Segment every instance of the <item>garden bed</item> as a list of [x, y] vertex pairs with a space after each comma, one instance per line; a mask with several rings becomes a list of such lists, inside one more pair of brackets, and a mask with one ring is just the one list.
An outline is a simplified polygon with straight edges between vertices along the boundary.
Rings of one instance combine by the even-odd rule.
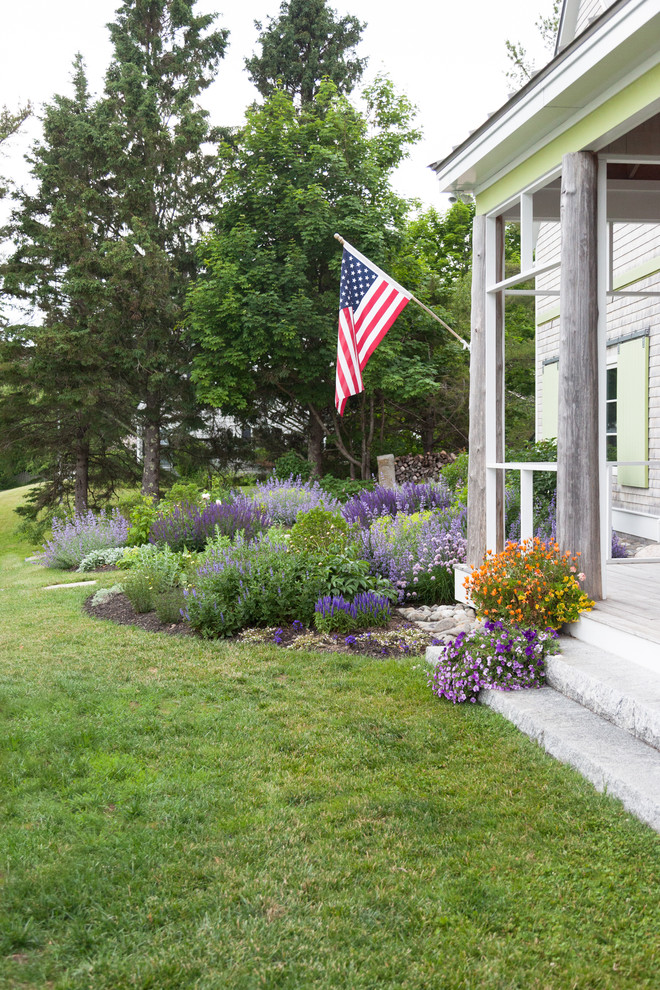
[[[228, 638], [225, 642], [247, 644], [251, 643], [272, 644], [295, 650], [307, 649], [324, 652], [341, 652], [374, 657], [423, 654], [427, 646], [432, 645], [433, 637], [423, 632], [397, 614], [384, 629], [360, 630], [348, 636], [329, 634], [325, 635], [305, 628], [297, 624], [274, 628], [245, 630], [237, 636]], [[94, 619], [114, 622], [123, 625], [131, 625], [148, 632], [172, 635], [197, 636], [187, 623], [162, 623], [155, 612], [137, 613], [124, 593], [118, 593], [101, 603], [92, 605], [93, 595], [86, 599], [82, 607], [85, 614]]]

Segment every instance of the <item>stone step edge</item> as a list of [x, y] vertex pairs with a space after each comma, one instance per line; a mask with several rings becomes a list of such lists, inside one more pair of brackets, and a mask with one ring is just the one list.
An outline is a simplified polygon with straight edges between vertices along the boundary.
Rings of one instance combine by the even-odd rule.
[[479, 701], [504, 717], [528, 736], [538, 742], [551, 756], [572, 767], [593, 784], [598, 791], [618, 798], [627, 810], [660, 833], [660, 754], [654, 749], [549, 687], [514, 692], [480, 691]]
[[660, 710], [645, 704], [643, 700], [626, 691], [624, 673], [621, 685], [612, 684], [594, 674], [568, 662], [559, 653], [546, 658], [547, 683], [558, 692], [650, 746], [660, 752]]

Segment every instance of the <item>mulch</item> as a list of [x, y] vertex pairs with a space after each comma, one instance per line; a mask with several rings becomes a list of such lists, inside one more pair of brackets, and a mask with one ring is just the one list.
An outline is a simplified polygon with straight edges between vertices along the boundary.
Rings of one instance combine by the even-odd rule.
[[144, 613], [136, 613], [128, 598], [122, 593], [114, 595], [101, 604], [92, 605], [92, 596], [86, 599], [82, 607], [84, 613], [94, 619], [111, 621], [118, 624], [135, 626], [145, 631], [155, 633], [163, 633], [171, 635], [195, 635], [194, 631], [185, 623], [167, 624], [160, 621], [155, 611]]
[[[196, 632], [184, 622], [174, 624], [164, 623], [160, 621], [155, 611], [144, 613], [136, 613], [128, 598], [122, 593], [118, 593], [100, 604], [92, 605], [93, 595], [86, 599], [82, 606], [83, 612], [93, 619], [113, 622], [122, 625], [130, 625], [151, 633], [184, 636], [197, 636]], [[325, 651], [330, 649], [334, 652], [343, 652], [367, 656], [382, 657], [384, 653], [389, 654], [400, 651], [393, 649], [384, 650], [382, 646], [366, 639], [347, 644], [343, 636], [332, 637], [333, 645], [329, 646], [326, 638], [318, 636], [318, 649]], [[294, 642], [300, 632], [292, 626], [284, 626], [278, 632], [277, 639], [278, 645], [285, 647]], [[385, 631], [394, 632], [411, 628], [411, 623], [398, 616], [393, 616]], [[241, 643], [239, 637], [231, 637], [223, 641], [227, 643]], [[304, 634], [309, 634], [309, 630], [304, 630]]]

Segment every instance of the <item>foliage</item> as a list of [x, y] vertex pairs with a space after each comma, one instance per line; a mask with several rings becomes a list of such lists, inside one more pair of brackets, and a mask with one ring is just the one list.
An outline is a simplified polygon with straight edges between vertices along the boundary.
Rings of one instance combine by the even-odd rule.
[[[506, 40], [505, 45], [506, 53], [510, 63], [509, 67], [505, 73], [507, 80], [517, 89], [529, 81], [537, 70], [534, 61], [530, 57], [523, 43]], [[546, 8], [549, 13], [536, 19], [535, 25], [545, 48], [550, 52], [554, 50], [558, 33], [562, 4], [562, 0], [546, 0]]]
[[71, 569], [79, 567], [83, 559], [93, 551], [108, 548], [114, 548], [127, 544], [128, 524], [124, 517], [115, 509], [109, 514], [104, 512], [97, 515], [90, 511], [81, 515], [75, 515], [69, 519], [54, 518], [52, 525], [52, 536], [44, 545], [44, 550], [40, 557], [40, 563], [48, 567]]
[[372, 571], [388, 579], [396, 589], [399, 601], [412, 600], [420, 604], [437, 604], [454, 603], [454, 565], [465, 561], [466, 545], [464, 530], [464, 513], [428, 511], [408, 515], [401, 513], [394, 517], [386, 515], [375, 519], [369, 528], [360, 531], [361, 555], [370, 565]]
[[324, 491], [328, 493], [331, 497], [339, 502], [344, 503], [354, 496], [359, 494], [362, 490], [372, 490], [375, 484], [374, 480], [362, 480], [342, 478], [335, 477], [331, 474], [325, 474], [319, 480], [319, 484]]
[[273, 470], [273, 477], [281, 481], [299, 479], [305, 482], [309, 480], [312, 474], [313, 466], [310, 461], [304, 459], [294, 451], [288, 451], [287, 453], [278, 458], [275, 462]]
[[346, 552], [324, 556], [316, 563], [315, 573], [322, 578], [325, 593], [338, 595], [342, 594], [352, 598], [359, 594], [374, 592], [393, 600], [397, 597], [391, 581], [380, 574], [372, 572], [368, 561], [359, 557], [356, 551], [347, 550]]
[[525, 629], [506, 627], [499, 621], [487, 621], [482, 629], [459, 634], [454, 642], [445, 645], [432, 674], [429, 674], [428, 683], [434, 694], [455, 704], [467, 701], [475, 704], [479, 690], [517, 690], [542, 687], [545, 676], [545, 656], [552, 649], [549, 645], [557, 635], [551, 630]]
[[148, 613], [154, 609], [154, 590], [151, 583], [149, 574], [140, 567], [129, 573], [127, 577], [123, 582], [122, 587], [134, 610], [137, 614]]
[[279, 86], [293, 99], [299, 100], [301, 104], [309, 104], [318, 93], [323, 78], [331, 79], [340, 93], [350, 93], [363, 72], [367, 60], [355, 57], [354, 50], [360, 41], [365, 25], [352, 15], [346, 15], [340, 19], [324, 0], [282, 0], [279, 17], [270, 19], [266, 30], [262, 32], [262, 24], [258, 21], [254, 24], [261, 33], [257, 41], [261, 46], [261, 54], [245, 60], [249, 76], [262, 96], [267, 97]]
[[207, 558], [192, 577], [192, 587], [185, 590], [184, 616], [187, 622], [204, 637], [229, 636], [248, 626], [266, 626], [291, 622], [297, 619], [307, 625], [311, 624], [316, 600], [325, 590], [324, 581], [304, 554], [287, 553], [283, 542], [270, 536], [259, 537], [250, 545], [239, 535], [231, 547]]
[[149, 539], [151, 543], [167, 545], [176, 551], [188, 550], [199, 551], [203, 550], [209, 538], [216, 533], [233, 538], [240, 531], [248, 542], [267, 528], [269, 519], [261, 508], [249, 497], [237, 494], [231, 502], [211, 502], [203, 506], [193, 502], [182, 502], [157, 513], [150, 530]]
[[[189, 291], [188, 335], [198, 348], [192, 374], [201, 398], [234, 415], [296, 417], [310, 443], [314, 435], [320, 457], [324, 432], [346, 454], [333, 414], [338, 278], [342, 258], [333, 234], [338, 229], [384, 269], [396, 254], [407, 204], [394, 194], [388, 179], [418, 135], [412, 124], [413, 108], [407, 100], [395, 93], [389, 80], [379, 79], [364, 92], [365, 115], [352, 106], [326, 78], [312, 101], [298, 108], [287, 93], [277, 87], [260, 106], [249, 108], [240, 140], [226, 141], [220, 148], [219, 177], [223, 206], [201, 250], [203, 272]], [[369, 477], [372, 468], [359, 455], [352, 458]]]
[[24, 443], [39, 462], [47, 482], [42, 489], [43, 504], [55, 504], [73, 491], [77, 512], [87, 507], [88, 486], [109, 495], [119, 483], [135, 480], [137, 463], [125, 440], [140, 430], [144, 447], [143, 492], [158, 495], [161, 450], [175, 434], [184, 439], [202, 425], [189, 376], [190, 346], [180, 331], [183, 297], [195, 269], [193, 244], [216, 202], [208, 113], [197, 106], [196, 99], [209, 85], [226, 44], [226, 31], [210, 31], [214, 17], [194, 14], [195, 0], [124, 1], [109, 26], [113, 55], [100, 99], [90, 97], [81, 56], [74, 63], [74, 98], [56, 97], [44, 114], [44, 141], [36, 145], [31, 158], [33, 189], [20, 194], [9, 230], [16, 247], [4, 269], [4, 291], [43, 315], [42, 323], [12, 326], [5, 337], [3, 372], [8, 391], [0, 405], [4, 443]]
[[141, 546], [148, 542], [150, 531], [158, 513], [158, 509], [153, 496], [141, 494], [138, 501], [129, 512], [130, 527], [128, 535], [128, 543], [132, 546]]
[[255, 486], [253, 497], [256, 505], [261, 509], [271, 523], [281, 523], [292, 526], [299, 514], [321, 506], [331, 512], [339, 509], [339, 503], [325, 492], [317, 480], [313, 480], [306, 483], [299, 479], [280, 480], [272, 478]]
[[39, 488], [38, 508], [73, 501], [78, 514], [87, 510], [89, 489], [106, 497], [118, 481], [131, 481], [135, 473], [135, 458], [127, 453], [125, 438], [131, 431], [130, 417], [126, 417], [128, 393], [116, 367], [117, 339], [106, 321], [106, 293], [111, 277], [104, 246], [112, 223], [113, 196], [108, 195], [105, 151], [97, 114], [88, 90], [83, 62], [79, 55], [73, 64], [73, 97], [56, 96], [43, 112], [43, 139], [34, 146], [28, 159], [32, 179], [28, 190], [19, 190], [6, 234], [12, 241], [11, 253], [0, 269], [3, 294], [14, 299], [15, 322], [0, 331], [1, 370], [0, 409], [0, 445], [5, 452], [19, 447], [37, 463], [45, 483]]
[[342, 508], [342, 513], [347, 521], [352, 524], [358, 524], [365, 529], [374, 520], [383, 516], [395, 517], [398, 513], [409, 514], [433, 508], [446, 509], [450, 503], [449, 491], [442, 482], [430, 482], [419, 484], [411, 482], [391, 489], [380, 485], [375, 485], [372, 490], [363, 490], [347, 502]]
[[289, 544], [290, 550], [321, 554], [340, 553], [345, 549], [349, 540], [350, 527], [343, 517], [337, 512], [327, 510], [324, 506], [320, 505], [305, 512], [299, 513], [290, 533]]
[[125, 547], [110, 547], [93, 551], [85, 556], [81, 561], [77, 570], [80, 572], [88, 572], [97, 570], [103, 567], [115, 565], [122, 559], [126, 549]]
[[559, 628], [578, 619], [581, 612], [590, 610], [594, 604], [580, 588], [578, 581], [585, 576], [577, 573], [578, 556], [572, 556], [567, 552], [561, 555], [557, 544], [547, 545], [537, 537], [520, 544], [510, 542], [499, 555], [488, 551], [485, 562], [465, 579], [465, 586], [480, 616], [507, 621], [526, 626]]
[[335, 632], [345, 634], [372, 627], [386, 626], [391, 618], [391, 606], [388, 598], [371, 592], [365, 592], [355, 596], [352, 600], [347, 600], [341, 595], [326, 595], [318, 599], [315, 606], [314, 624], [320, 632], [327, 633]]
[[[142, 547], [132, 548], [126, 551], [126, 559], [121, 563], [128, 568], [128, 573], [123, 582], [123, 588], [136, 612], [149, 612], [155, 608], [162, 622], [180, 622], [180, 612], [183, 602], [183, 593], [180, 586], [186, 583], [197, 559], [189, 553], [176, 553], [168, 546], [148, 544]], [[161, 618], [161, 613], [170, 617], [174, 611], [175, 618]], [[178, 607], [174, 606], [173, 602], [179, 602]]]

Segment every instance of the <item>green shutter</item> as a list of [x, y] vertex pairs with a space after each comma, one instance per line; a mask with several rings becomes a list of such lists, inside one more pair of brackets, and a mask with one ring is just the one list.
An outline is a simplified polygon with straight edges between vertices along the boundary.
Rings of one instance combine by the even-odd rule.
[[[620, 344], [617, 365], [617, 461], [639, 461], [648, 459], [648, 390], [649, 368], [649, 339], [644, 335]], [[618, 467], [617, 480], [619, 484], [633, 487], [648, 488], [648, 467], [622, 467]]]
[[558, 433], [558, 394], [559, 390], [558, 367], [558, 360], [544, 365], [543, 370], [542, 413], [542, 434], [541, 439], [545, 440], [556, 438]]

